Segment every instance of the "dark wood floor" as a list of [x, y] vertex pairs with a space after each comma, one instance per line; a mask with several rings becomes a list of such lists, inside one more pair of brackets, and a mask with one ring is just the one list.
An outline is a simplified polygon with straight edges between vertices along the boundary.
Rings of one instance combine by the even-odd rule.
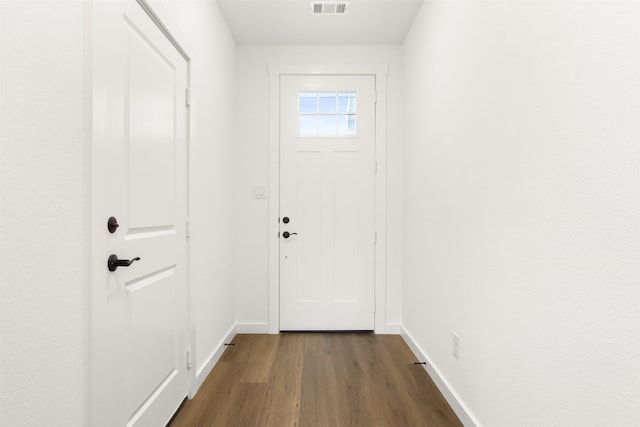
[[224, 426], [231, 427], [271, 426], [276, 427], [298, 426], [303, 427], [357, 426], [370, 427], [458, 426], [462, 425], [421, 365], [414, 365], [415, 357], [400, 336], [363, 333], [283, 333], [279, 335], [237, 335], [202, 386], [193, 400], [186, 401], [170, 425], [176, 427]]

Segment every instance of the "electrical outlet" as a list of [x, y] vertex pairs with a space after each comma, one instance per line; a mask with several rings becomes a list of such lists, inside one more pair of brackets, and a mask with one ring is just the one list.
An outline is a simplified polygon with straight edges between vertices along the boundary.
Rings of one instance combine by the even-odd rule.
[[457, 359], [459, 359], [459, 335], [455, 332], [453, 333], [452, 342], [452, 352], [453, 356]]

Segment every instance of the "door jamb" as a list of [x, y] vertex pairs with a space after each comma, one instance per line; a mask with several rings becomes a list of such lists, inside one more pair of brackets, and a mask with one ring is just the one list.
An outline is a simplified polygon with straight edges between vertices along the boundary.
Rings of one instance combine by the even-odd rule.
[[375, 154], [377, 165], [377, 171], [375, 177], [375, 197], [376, 239], [375, 252], [374, 293], [375, 305], [374, 330], [376, 334], [388, 333], [386, 321], [386, 200], [387, 196], [386, 181], [387, 155], [387, 86], [388, 64], [363, 66], [327, 65], [321, 66], [305, 65], [283, 66], [269, 66], [269, 132], [268, 237], [268, 332], [273, 335], [280, 332], [279, 320], [280, 306], [280, 285], [279, 240], [278, 235], [279, 229], [280, 181], [280, 133], [279, 129], [280, 117], [280, 77], [287, 75], [358, 75], [375, 77], [376, 102], [375, 123]]

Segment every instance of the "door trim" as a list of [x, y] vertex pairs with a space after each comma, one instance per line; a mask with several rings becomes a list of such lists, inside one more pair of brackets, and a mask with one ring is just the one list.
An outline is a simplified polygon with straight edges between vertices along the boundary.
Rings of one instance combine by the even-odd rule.
[[268, 239], [268, 332], [273, 335], [280, 332], [279, 318], [280, 310], [280, 279], [279, 241], [278, 234], [279, 230], [280, 180], [279, 174], [280, 166], [280, 134], [279, 130], [280, 114], [280, 77], [286, 75], [359, 75], [374, 76], [377, 96], [375, 117], [376, 123], [375, 136], [376, 140], [375, 145], [377, 168], [375, 179], [375, 209], [377, 240], [375, 248], [374, 294], [375, 302], [374, 331], [378, 334], [394, 332], [393, 326], [386, 323], [386, 181], [387, 155], [387, 89], [388, 64], [351, 66], [339, 65], [313, 65], [269, 66], [269, 89], [270, 93], [269, 118], [269, 177], [268, 192], [269, 196]]

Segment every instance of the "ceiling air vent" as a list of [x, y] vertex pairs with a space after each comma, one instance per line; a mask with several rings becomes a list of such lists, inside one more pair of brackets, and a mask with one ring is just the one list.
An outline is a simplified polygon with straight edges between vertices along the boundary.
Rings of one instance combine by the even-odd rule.
[[338, 15], [345, 14], [348, 9], [348, 2], [343, 1], [339, 2], [333, 1], [311, 1], [311, 9], [313, 14], [322, 15]]

